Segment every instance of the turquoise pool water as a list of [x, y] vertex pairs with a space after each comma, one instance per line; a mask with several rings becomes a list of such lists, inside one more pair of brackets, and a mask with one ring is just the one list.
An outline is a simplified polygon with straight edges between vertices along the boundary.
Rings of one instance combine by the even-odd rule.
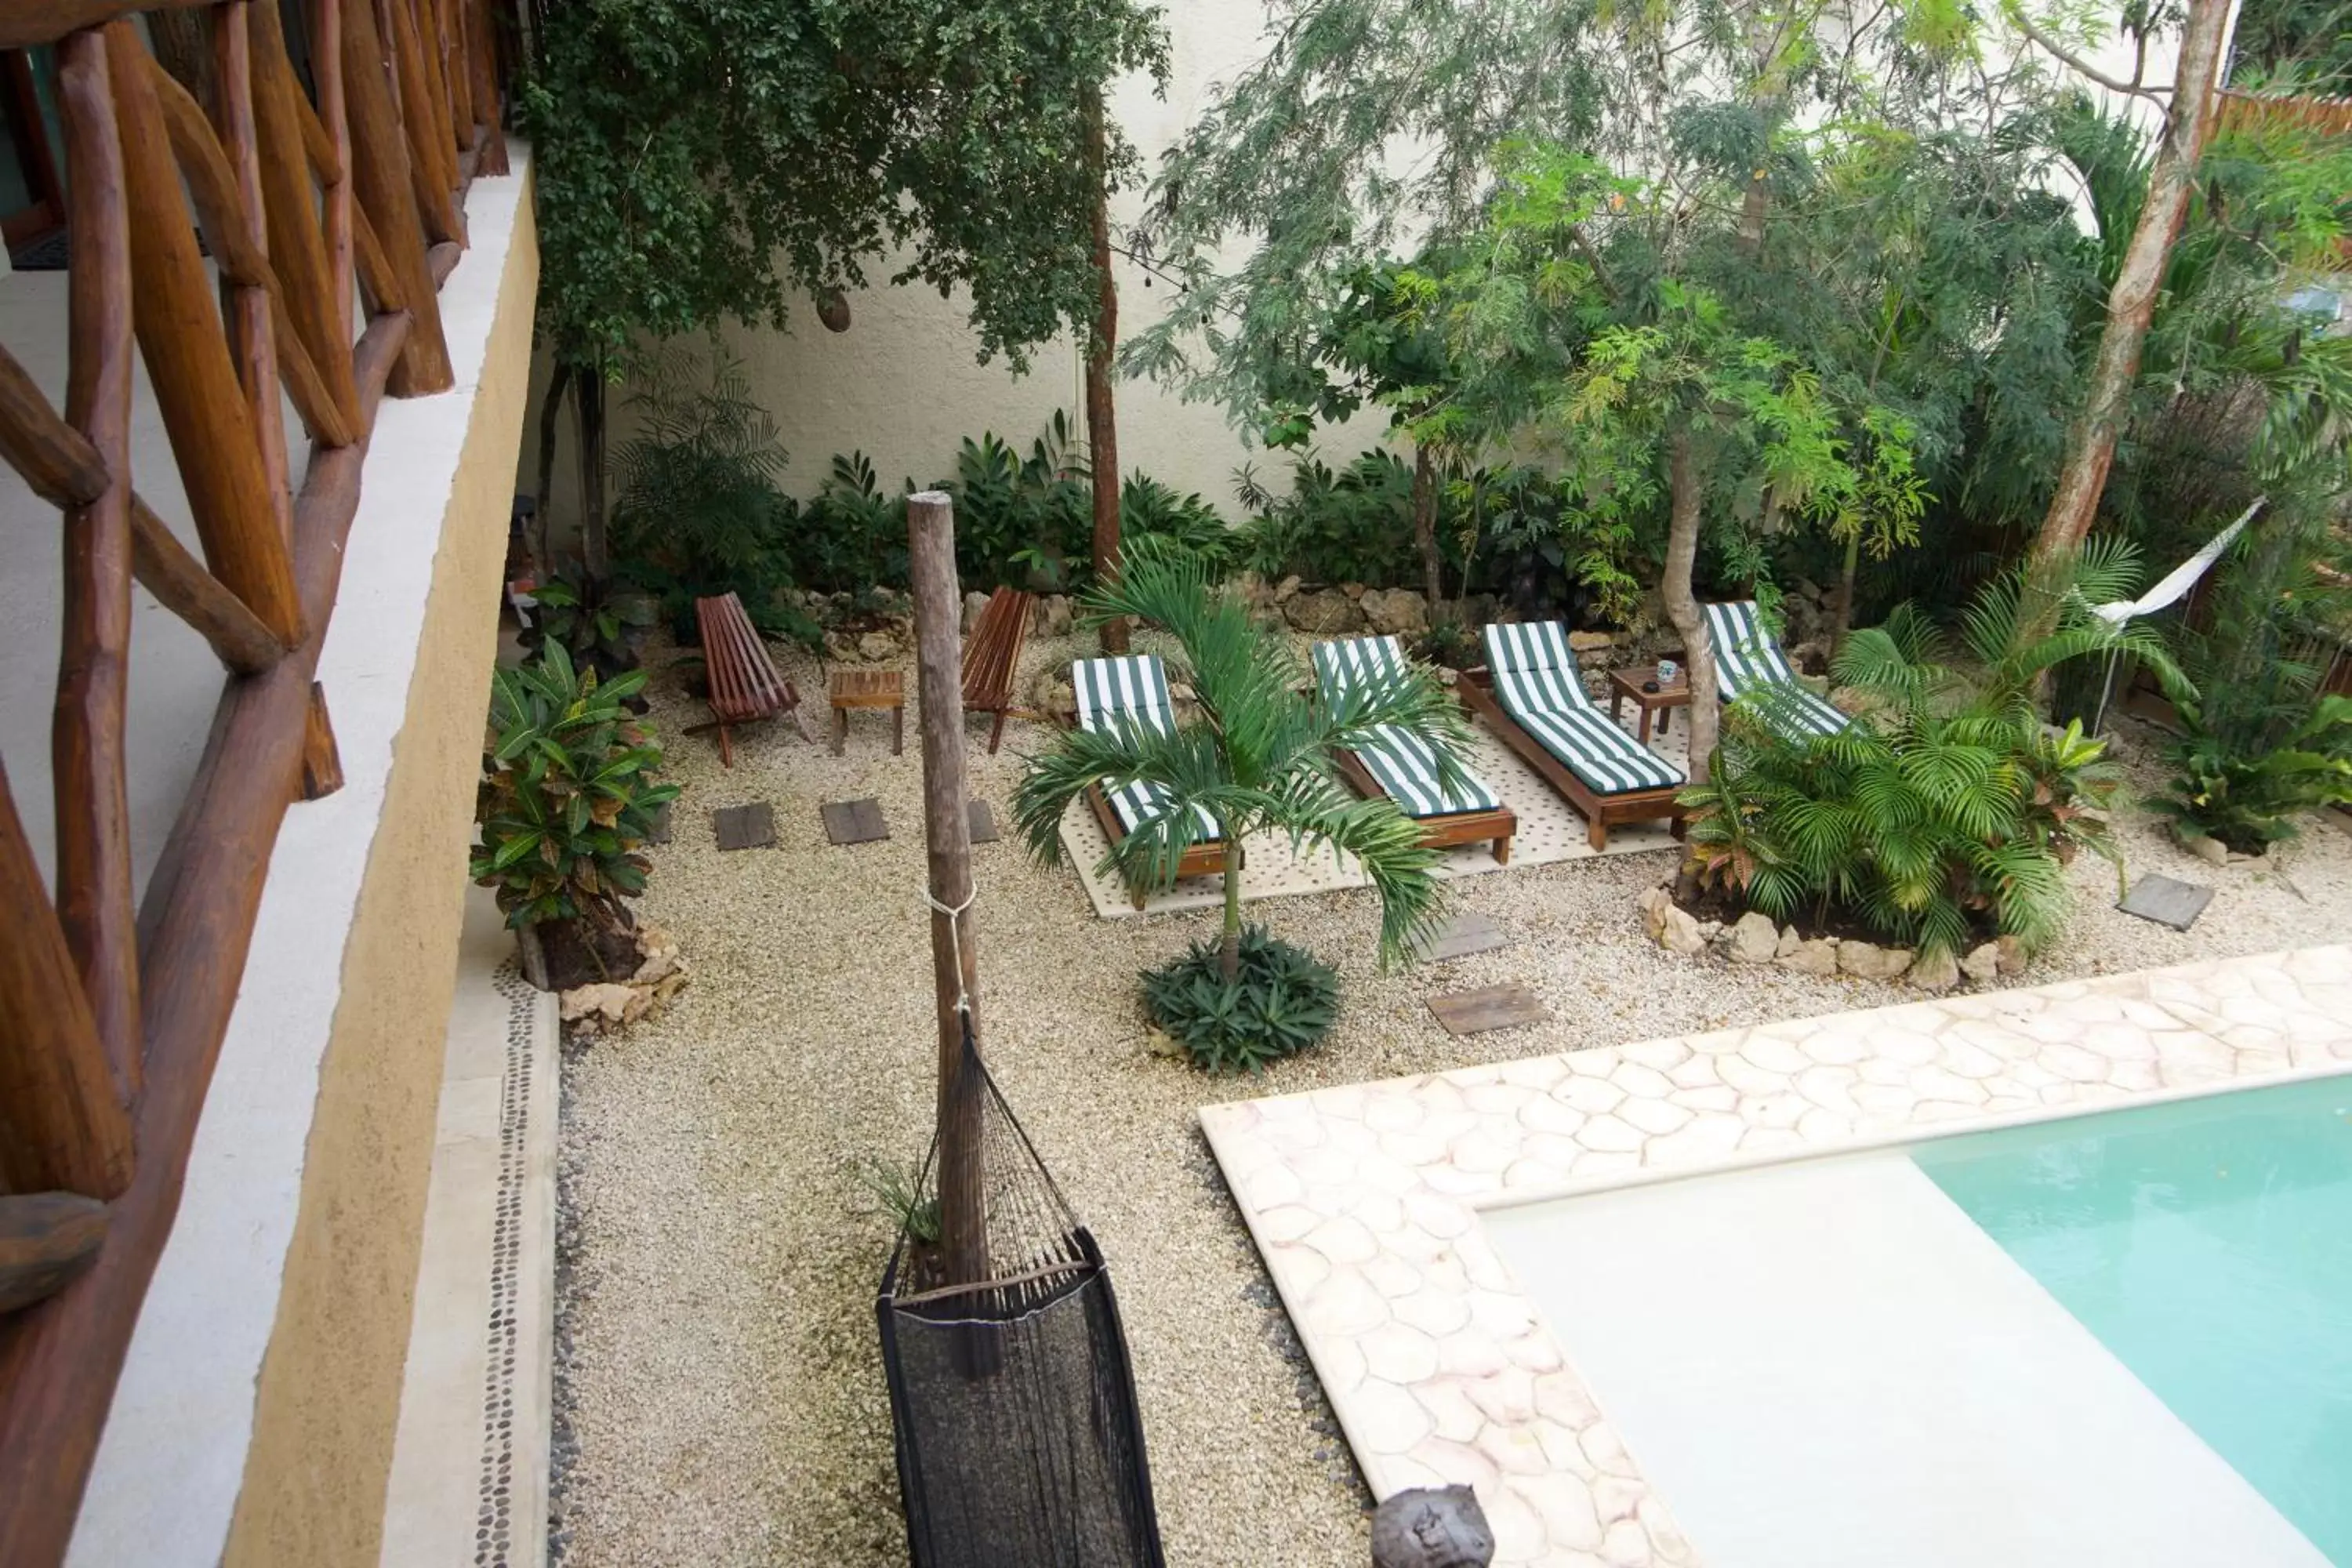
[[1912, 1151], [1917, 1165], [2128, 1368], [2334, 1562], [2352, 1567], [2352, 1077], [2304, 1082], [1942, 1141]]

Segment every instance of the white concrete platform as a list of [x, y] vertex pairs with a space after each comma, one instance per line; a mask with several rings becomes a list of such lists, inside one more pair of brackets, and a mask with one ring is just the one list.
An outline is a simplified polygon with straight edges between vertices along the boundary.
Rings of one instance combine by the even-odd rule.
[[[2326, 1559], [1904, 1154], [1885, 1152], [1672, 1182], [1486, 1212], [1486, 1231], [1624, 1439], [1716, 1568], [2326, 1568]], [[1639, 1268], [1593, 1266], [1598, 1259], [1639, 1260]]]
[[470, 889], [451, 1018], [406, 1375], [387, 1500], [381, 1562], [384, 1568], [535, 1568], [545, 1561], [551, 1408], [555, 1139], [560, 1068], [556, 1000], [522, 982], [513, 962], [514, 946], [488, 889]]

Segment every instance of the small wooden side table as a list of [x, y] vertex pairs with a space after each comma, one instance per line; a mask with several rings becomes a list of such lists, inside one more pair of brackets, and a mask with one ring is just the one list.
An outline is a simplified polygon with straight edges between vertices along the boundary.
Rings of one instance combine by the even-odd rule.
[[904, 707], [903, 673], [898, 669], [835, 668], [829, 679], [829, 699], [834, 717], [833, 753], [841, 756], [845, 749], [850, 710], [889, 709], [893, 716], [892, 754], [902, 755]]
[[1687, 706], [1691, 700], [1686, 670], [1678, 673], [1675, 682], [1655, 690], [1644, 689], [1644, 682], [1655, 679], [1654, 666], [1630, 670], [1622, 669], [1610, 671], [1612, 721], [1620, 716], [1623, 700], [1629, 698], [1636, 703], [1639, 712], [1638, 739], [1646, 746], [1650, 741], [1654, 715], [1664, 715], [1658, 719], [1659, 733], [1664, 733], [1670, 726], [1672, 709]]

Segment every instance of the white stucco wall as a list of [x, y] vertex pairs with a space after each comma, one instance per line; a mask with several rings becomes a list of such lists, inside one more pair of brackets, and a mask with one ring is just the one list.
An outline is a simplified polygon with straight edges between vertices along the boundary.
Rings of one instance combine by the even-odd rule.
[[[1001, 361], [981, 366], [965, 302], [924, 288], [883, 286], [851, 296], [853, 326], [844, 334], [830, 333], [803, 308], [788, 333], [732, 328], [722, 335], [730, 352], [742, 361], [755, 396], [774, 415], [790, 459], [783, 488], [802, 496], [815, 490], [835, 454], [863, 449], [886, 489], [951, 476], [959, 442], [991, 429], [1024, 451], [1057, 408], [1067, 412], [1083, 440], [1082, 348], [1070, 338], [1036, 349], [1030, 375], [1015, 378]], [[1259, 56], [1265, 13], [1262, 0], [1178, 0], [1167, 7], [1172, 72], [1164, 97], [1154, 97], [1148, 78], [1124, 80], [1112, 97], [1112, 110], [1150, 168], [1208, 104], [1210, 87]], [[1215, 405], [1185, 403], [1152, 382], [1125, 381], [1118, 388], [1120, 467], [1203, 495], [1237, 516], [1230, 477], [1238, 465], [1255, 459], [1263, 476], [1287, 473], [1287, 455], [1271, 454], [1234, 429]], [[1157, 321], [1170, 290], [1122, 258], [1116, 260], [1123, 339]], [[1320, 437], [1320, 450], [1341, 460], [1381, 440], [1386, 419], [1375, 412]], [[568, 414], [552, 491], [559, 529], [577, 516], [575, 464]], [[536, 487], [536, 402], [517, 489], [528, 492]], [[1140, 190], [1114, 199], [1114, 237], [1141, 214]], [[626, 430], [627, 412], [614, 400], [614, 435]]]

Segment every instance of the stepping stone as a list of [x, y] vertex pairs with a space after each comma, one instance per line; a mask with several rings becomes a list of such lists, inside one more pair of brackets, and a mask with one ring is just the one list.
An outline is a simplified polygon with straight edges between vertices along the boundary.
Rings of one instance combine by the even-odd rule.
[[712, 820], [719, 849], [726, 851], [771, 847], [776, 842], [772, 807], [766, 802], [740, 806], [717, 809], [712, 813]]
[[1438, 963], [1510, 944], [1515, 940], [1495, 924], [1489, 917], [1476, 910], [1464, 910], [1440, 927], [1417, 952], [1423, 962]]
[[976, 845], [999, 841], [1001, 835], [989, 803], [982, 799], [972, 799], [968, 802], [969, 841]]
[[821, 815], [830, 843], [840, 846], [887, 839], [890, 835], [877, 799], [867, 797], [855, 801], [825, 803], [821, 807]]
[[646, 843], [653, 845], [666, 845], [672, 841], [672, 829], [671, 812], [674, 802], [666, 802], [649, 816]]
[[2146, 874], [2136, 880], [2126, 898], [2116, 906], [2120, 910], [2186, 933], [2213, 897], [2213, 889], [2157, 874]]
[[1448, 1033], [1458, 1036], [1547, 1021], [1549, 1016], [1534, 994], [1526, 987], [1514, 985], [1484, 988], [1430, 998], [1427, 1005]]

